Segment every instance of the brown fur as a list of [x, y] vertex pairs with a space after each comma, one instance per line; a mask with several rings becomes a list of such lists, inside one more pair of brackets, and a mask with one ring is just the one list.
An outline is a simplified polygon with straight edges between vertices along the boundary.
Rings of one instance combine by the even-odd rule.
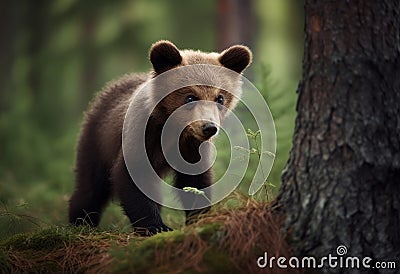
[[[132, 181], [125, 164], [122, 152], [122, 129], [125, 115], [135, 92], [139, 86], [159, 74], [175, 67], [193, 64], [201, 64], [224, 65], [240, 73], [251, 61], [251, 53], [245, 46], [234, 46], [221, 53], [204, 53], [199, 51], [185, 50], [179, 51], [171, 42], [161, 41], [154, 44], [149, 52], [154, 71], [148, 74], [129, 74], [107, 85], [91, 105], [83, 123], [77, 150], [76, 175], [76, 188], [70, 200], [69, 217], [70, 222], [77, 225], [86, 223], [95, 226], [99, 224], [102, 211], [113, 194], [120, 200], [126, 214], [135, 228], [141, 227], [151, 234], [170, 229], [162, 222], [159, 212], [159, 206], [143, 194]], [[146, 130], [146, 150], [152, 166], [159, 176], [165, 176], [169, 171], [174, 171], [167, 163], [162, 153], [160, 138], [162, 128], [168, 116], [185, 103], [187, 95], [193, 95], [202, 100], [215, 101], [217, 96], [222, 94], [224, 98], [224, 106], [233, 109], [238, 99], [234, 95], [226, 91], [210, 87], [196, 86], [178, 90], [165, 97], [151, 114]], [[180, 142], [180, 148], [184, 159], [189, 162], [194, 163], [198, 161], [200, 156], [198, 150], [201, 143], [209, 137], [202, 139], [200, 130], [202, 122], [196, 122], [191, 124], [181, 137]], [[179, 188], [190, 186], [200, 189], [208, 187], [212, 182], [212, 172], [209, 170], [201, 174], [193, 176], [175, 172], [175, 186]], [[231, 83], [232, 90], [240, 90], [240, 85], [239, 79], [225, 79], [220, 75], [211, 75], [203, 71], [204, 77], [214, 77], [223, 81]], [[215, 109], [192, 114], [202, 117], [203, 113], [211, 113], [218, 125], [223, 118], [223, 113], [217, 111], [217, 105]], [[156, 100], [156, 86], [151, 93], [143, 102], [143, 108], [137, 112], [146, 111], [146, 100]], [[190, 215], [194, 212], [186, 212]]]

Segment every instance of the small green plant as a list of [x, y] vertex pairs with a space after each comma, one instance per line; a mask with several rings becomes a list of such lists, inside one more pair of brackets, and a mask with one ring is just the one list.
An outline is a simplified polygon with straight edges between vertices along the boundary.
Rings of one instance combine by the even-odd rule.
[[211, 200], [206, 196], [205, 192], [194, 187], [184, 187], [182, 190], [186, 192], [194, 193], [194, 194], [202, 196], [211, 204]]
[[[254, 145], [256, 147], [252, 147], [249, 149], [244, 148], [239, 146], [235, 146], [234, 148], [240, 150], [242, 150], [254, 155], [258, 158], [258, 161], [262, 166], [261, 159], [262, 154], [266, 154], [271, 157], [275, 157], [275, 154], [269, 151], [262, 151], [261, 148], [261, 131], [259, 130], [258, 129], [255, 133], [252, 129], [247, 129], [247, 133], [246, 133], [250, 140]], [[276, 186], [270, 182], [266, 180], [263, 184], [263, 186], [261, 190], [257, 193], [257, 197], [262, 199], [262, 197], [265, 197], [265, 200], [268, 201], [272, 198], [272, 188], [276, 188]], [[264, 179], [265, 175], [263, 170], [261, 167], [261, 172]], [[265, 196], [262, 196], [264, 192]], [[255, 194], [253, 197], [256, 196]]]

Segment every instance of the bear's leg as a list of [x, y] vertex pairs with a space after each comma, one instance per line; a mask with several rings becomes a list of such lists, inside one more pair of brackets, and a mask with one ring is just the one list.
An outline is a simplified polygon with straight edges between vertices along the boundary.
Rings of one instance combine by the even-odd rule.
[[[185, 187], [193, 187], [201, 190], [211, 185], [213, 176], [211, 168], [205, 172], [201, 174], [197, 175], [190, 175], [178, 172], [176, 173], [175, 178], [175, 187], [182, 189]], [[186, 216], [186, 225], [196, 220], [199, 214], [209, 211], [210, 207], [205, 207], [207, 208], [192, 210], [185, 210]], [[193, 202], [197, 199], [206, 199], [205, 197], [201, 196], [196, 197], [195, 195], [200, 195], [198, 194], [193, 194], [193, 199], [183, 200], [182, 198], [182, 202], [185, 208], [189, 208], [193, 206]], [[204, 191], [207, 198], [208, 203], [211, 199], [211, 193], [208, 191]]]
[[85, 225], [98, 226], [101, 218], [101, 215], [111, 196], [110, 184], [108, 180], [108, 173], [105, 168], [96, 167], [96, 163], [93, 161], [88, 165], [85, 166], [79, 158], [76, 172], [77, 186], [70, 200], [69, 211], [69, 222], [75, 225]]
[[134, 229], [138, 233], [147, 236], [155, 234], [164, 231], [171, 231], [172, 229], [165, 225], [162, 220], [160, 214], [160, 206], [144, 194], [141, 191], [132, 180], [127, 169], [121, 152], [112, 170], [111, 178], [113, 185], [115, 188], [115, 192], [120, 201], [122, 206]]

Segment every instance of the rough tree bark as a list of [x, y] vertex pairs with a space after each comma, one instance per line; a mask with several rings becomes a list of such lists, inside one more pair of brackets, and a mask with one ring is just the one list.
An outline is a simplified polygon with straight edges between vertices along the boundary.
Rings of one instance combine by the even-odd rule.
[[348, 249], [347, 256], [368, 256], [380, 261], [395, 260], [399, 268], [400, 248], [400, 2], [396, 0], [314, 1], [308, 0], [305, 6], [305, 51], [303, 63], [303, 79], [298, 89], [297, 117], [292, 151], [282, 178], [282, 187], [277, 199], [278, 206], [286, 215], [286, 228], [290, 231], [289, 236], [297, 253], [303, 255], [326, 256], [330, 254], [336, 255], [336, 246], [345, 245]]

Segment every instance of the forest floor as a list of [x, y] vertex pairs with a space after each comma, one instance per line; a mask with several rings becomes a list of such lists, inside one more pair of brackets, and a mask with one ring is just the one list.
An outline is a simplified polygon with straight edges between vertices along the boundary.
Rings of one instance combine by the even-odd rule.
[[[0, 273], [23, 273], [40, 272], [53, 273], [57, 272], [80, 273], [194, 273], [202, 272], [211, 273], [223, 272], [234, 273], [255, 273], [261, 270], [257, 265], [257, 259], [266, 252], [272, 256], [283, 256], [288, 257], [290, 251], [287, 244], [281, 235], [281, 218], [272, 211], [268, 203], [249, 199], [243, 199], [238, 207], [230, 209], [215, 208], [209, 213], [205, 214], [196, 222], [181, 229], [162, 233], [149, 237], [141, 237], [131, 233], [106, 232], [85, 227], [77, 228], [66, 226], [51, 227], [28, 233], [17, 234], [0, 242]], [[280, 269], [269, 269], [269, 274]]]

